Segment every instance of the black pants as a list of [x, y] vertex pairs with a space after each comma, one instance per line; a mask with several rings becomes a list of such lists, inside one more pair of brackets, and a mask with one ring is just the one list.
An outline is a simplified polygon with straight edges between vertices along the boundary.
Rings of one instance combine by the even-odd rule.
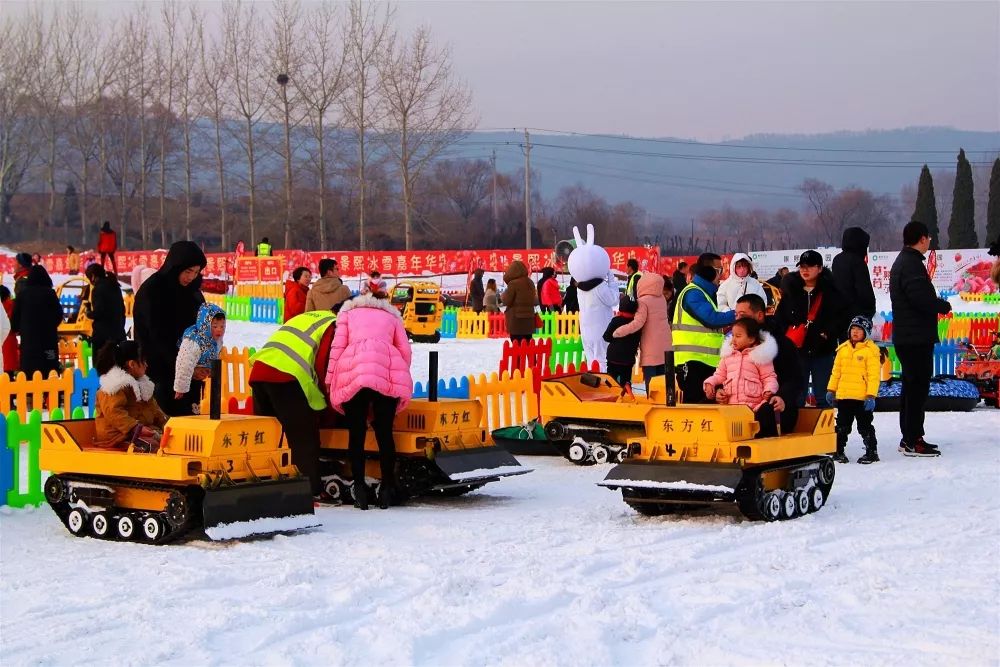
[[323, 490], [319, 470], [320, 435], [319, 430], [319, 413], [312, 409], [299, 383], [293, 381], [281, 383], [257, 382], [251, 383], [252, 395], [255, 415], [275, 417], [281, 423], [291, 451], [292, 461], [302, 474], [309, 479], [313, 495], [317, 495]]
[[509, 338], [511, 342], [522, 341], [529, 341], [533, 339], [533, 334], [510, 334]]
[[838, 399], [836, 403], [837, 414], [836, 421], [836, 430], [838, 437], [838, 448], [842, 442], [846, 444], [847, 438], [852, 431], [853, 423], [857, 421], [858, 431], [866, 445], [875, 438], [875, 430], [873, 426], [873, 412], [864, 410], [864, 401], [851, 399]]
[[111, 267], [113, 272], [117, 275], [117, 269], [115, 257], [115, 253], [113, 252], [109, 253], [101, 252], [100, 255], [102, 269], [105, 265], [106, 258], [110, 258]]
[[755, 438], [766, 438], [778, 436], [777, 423], [777, 417], [772, 405], [765, 403], [755, 412], [755, 419], [760, 425], [760, 429]]
[[924, 436], [925, 407], [930, 387], [930, 380], [933, 374], [933, 344], [921, 344], [917, 345], [896, 345], [895, 350], [902, 369], [901, 380], [899, 423], [903, 441], [911, 444]]
[[715, 369], [704, 363], [696, 361], [689, 361], [684, 364], [677, 366], [676, 371], [678, 384], [683, 394], [683, 403], [694, 404], [704, 404], [715, 402], [706, 397], [703, 386], [705, 381], [714, 373]]
[[155, 384], [154, 395], [158, 404], [165, 414], [172, 417], [189, 416], [195, 414], [194, 406], [200, 404], [202, 399], [204, 383], [200, 381], [192, 379], [189, 391], [179, 399], [174, 399], [175, 393], [173, 388], [174, 377], [170, 376], [161, 381], [152, 378]]
[[631, 383], [633, 365], [620, 364], [608, 361], [607, 365], [607, 374], [611, 376], [616, 382], [623, 387], [627, 384]]
[[399, 399], [382, 395], [369, 388], [364, 388], [343, 405], [344, 412], [349, 432], [349, 453], [354, 481], [365, 479], [365, 443], [370, 407], [373, 414], [372, 425], [379, 450], [380, 467], [383, 486], [395, 487], [395, 448], [393, 436], [393, 424]]
[[793, 398], [781, 396], [785, 403], [784, 411], [780, 413], [781, 434], [789, 434], [794, 432], [798, 417], [799, 409]]

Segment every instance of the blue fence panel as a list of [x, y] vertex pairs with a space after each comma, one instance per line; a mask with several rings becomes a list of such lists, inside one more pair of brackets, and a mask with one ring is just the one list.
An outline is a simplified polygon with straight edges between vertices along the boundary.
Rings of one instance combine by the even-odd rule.
[[65, 294], [59, 297], [60, 306], [62, 307], [63, 315], [63, 319], [66, 320], [73, 318], [79, 313], [81, 302], [80, 296]]
[[[441, 379], [438, 380], [438, 394], [439, 398], [469, 399], [470, 390], [468, 377], [464, 376], [460, 378], [450, 378], [449, 380]], [[414, 386], [413, 398], [427, 398], [427, 390], [423, 383], [417, 381]]]
[[96, 393], [99, 387], [99, 375], [95, 369], [90, 369], [88, 373], [84, 374], [79, 368], [74, 371], [74, 390], [70, 397], [70, 405], [67, 411], [72, 413], [73, 409], [78, 408], [86, 408], [86, 414], [93, 416], [93, 410], [96, 403]]
[[0, 505], [7, 505], [9, 495], [13, 492], [14, 486], [14, 456], [13, 452], [7, 445], [7, 423], [6, 419], [0, 419]]
[[277, 299], [259, 298], [251, 298], [250, 305], [251, 305], [250, 322], [269, 323], [278, 323], [279, 319], [279, 305]]
[[442, 317], [441, 330], [441, 338], [457, 338], [457, 312], [452, 309], [447, 309]]

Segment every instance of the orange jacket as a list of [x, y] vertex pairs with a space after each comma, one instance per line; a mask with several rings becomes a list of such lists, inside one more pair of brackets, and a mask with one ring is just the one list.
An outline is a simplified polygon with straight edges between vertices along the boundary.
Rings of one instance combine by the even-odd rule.
[[124, 370], [116, 366], [100, 377], [99, 389], [96, 395], [95, 430], [94, 446], [111, 448], [127, 444], [128, 436], [137, 425], [141, 425], [161, 430], [168, 420], [153, 396], [154, 384], [146, 377], [136, 379]]

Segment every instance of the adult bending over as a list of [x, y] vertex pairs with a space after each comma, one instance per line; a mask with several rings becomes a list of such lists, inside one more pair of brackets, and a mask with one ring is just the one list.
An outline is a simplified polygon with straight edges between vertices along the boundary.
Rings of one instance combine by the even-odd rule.
[[206, 264], [205, 255], [197, 245], [190, 241], [178, 241], [172, 245], [160, 269], [144, 282], [135, 297], [134, 310], [134, 327], [135, 337], [149, 362], [147, 374], [154, 383], [157, 402], [163, 411], [170, 416], [184, 416], [192, 414], [192, 406], [200, 403], [203, 382], [208, 376], [208, 370], [196, 369], [190, 391], [180, 399], [174, 399], [175, 366], [181, 338], [186, 328], [195, 323], [200, 305], [205, 301], [200, 289], [202, 279], [201, 272]]
[[407, 406], [412, 395], [412, 380], [410, 372], [411, 350], [400, 314], [391, 304], [386, 293], [381, 291], [371, 295], [362, 295], [345, 303], [339, 311], [326, 378], [332, 408], [346, 416], [349, 433], [349, 452], [354, 482], [355, 507], [368, 509], [367, 486], [365, 482], [365, 441], [370, 411], [373, 417], [372, 424], [379, 450], [381, 481], [378, 501], [383, 510], [398, 498], [395, 486], [395, 447], [393, 437], [393, 423], [395, 416]]

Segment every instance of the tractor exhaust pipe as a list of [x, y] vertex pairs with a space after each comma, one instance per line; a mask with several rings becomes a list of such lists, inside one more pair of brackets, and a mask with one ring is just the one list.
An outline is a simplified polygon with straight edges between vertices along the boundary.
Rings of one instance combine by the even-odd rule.
[[428, 402], [438, 402], [438, 351], [429, 351], [428, 374]]
[[675, 380], [674, 353], [672, 350], [665, 353], [665, 363], [666, 405], [669, 407], [675, 407], [677, 402]]
[[210, 376], [210, 419], [218, 421], [221, 417], [222, 373], [222, 363], [221, 359], [216, 359], [212, 361]]

